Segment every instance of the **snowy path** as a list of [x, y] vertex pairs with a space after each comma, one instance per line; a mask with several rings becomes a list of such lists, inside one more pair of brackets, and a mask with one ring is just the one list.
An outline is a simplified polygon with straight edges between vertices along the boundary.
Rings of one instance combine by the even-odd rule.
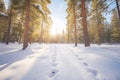
[[[22, 45], [14, 44], [11, 45], [2, 47], [0, 47], [0, 80], [120, 80], [120, 75], [119, 77], [120, 71], [120, 45], [116, 46], [112, 46], [104, 45], [101, 47], [95, 46], [88, 48], [84, 48], [83, 45], [79, 45], [78, 47], [74, 47], [74, 45], [70, 44], [43, 44], [41, 45], [37, 44], [33, 44], [25, 50], [23, 52], [21, 49]], [[3, 44], [0, 44], [0, 46], [3, 46]]]

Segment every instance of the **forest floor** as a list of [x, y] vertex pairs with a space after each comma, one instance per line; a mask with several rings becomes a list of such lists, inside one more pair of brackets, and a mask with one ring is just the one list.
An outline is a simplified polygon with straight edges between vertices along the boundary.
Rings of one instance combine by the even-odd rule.
[[85, 48], [83, 44], [79, 44], [78, 47], [75, 47], [74, 44], [41, 44], [35, 43], [30, 45], [26, 50], [22, 50], [22, 44], [18, 44], [16, 43], [7, 45], [0, 43], [0, 80], [120, 80], [120, 45], [112, 45], [104, 44], [100, 46], [93, 44], [89, 47]]

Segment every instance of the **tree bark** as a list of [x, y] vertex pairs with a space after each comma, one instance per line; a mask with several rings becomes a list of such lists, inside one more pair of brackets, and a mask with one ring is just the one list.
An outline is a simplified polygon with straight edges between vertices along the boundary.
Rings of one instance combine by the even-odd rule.
[[116, 0], [116, 4], [118, 12], [119, 20], [120, 22], [120, 12], [118, 0]]
[[86, 47], [90, 46], [89, 42], [89, 38], [87, 26], [86, 15], [85, 0], [81, 0], [82, 13], [82, 17], [83, 29], [84, 34], [85, 46]]
[[77, 46], [77, 37], [76, 24], [76, 19], [75, 6], [75, 1], [73, 0], [73, 6], [74, 18], [74, 30], [75, 42], [75, 46]]
[[27, 48], [28, 46], [28, 35], [29, 27], [29, 23], [30, 11], [30, 0], [27, 0], [26, 8], [26, 12], [25, 25], [24, 36], [23, 49], [23, 50]]

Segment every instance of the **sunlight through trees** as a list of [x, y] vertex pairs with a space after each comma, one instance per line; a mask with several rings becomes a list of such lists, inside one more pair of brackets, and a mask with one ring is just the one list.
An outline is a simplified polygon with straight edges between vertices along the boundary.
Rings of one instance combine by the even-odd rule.
[[[99, 45], [103, 43], [120, 43], [120, 24], [119, 20], [120, 14], [120, 1], [118, 0], [97, 0], [86, 1], [84, 0], [63, 0], [65, 1], [67, 6], [66, 11], [67, 15], [66, 16], [67, 23], [66, 24], [66, 30], [62, 30], [64, 31], [60, 34], [54, 33], [54, 35], [51, 35], [52, 31], [51, 33], [52, 24], [54, 24], [50, 15], [52, 13], [48, 5], [51, 5], [51, 0], [19, 0], [21, 1], [15, 0], [10, 0], [10, 2], [7, 2], [3, 0], [0, 0], [0, 41], [4, 43], [9, 44], [9, 42], [16, 42], [23, 43], [23, 49], [24, 49], [28, 46], [29, 42], [30, 44], [35, 42], [44, 43], [75, 43], [75, 47], [79, 43], [84, 43], [85, 47], [90, 46], [90, 43], [98, 43]], [[58, 19], [57, 21], [60, 24], [56, 24], [58, 25], [61, 24]], [[57, 32], [60, 28], [59, 28], [55, 31]], [[6, 3], [8, 8], [6, 8]]]

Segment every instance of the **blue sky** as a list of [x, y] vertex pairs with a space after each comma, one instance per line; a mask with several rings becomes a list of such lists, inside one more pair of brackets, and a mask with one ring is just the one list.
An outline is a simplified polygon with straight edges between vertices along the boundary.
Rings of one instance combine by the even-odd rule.
[[[111, 22], [111, 18], [112, 14], [111, 13], [113, 12], [109, 13], [108, 13], [104, 15], [106, 17], [106, 21], [109, 22]], [[114, 2], [109, 6], [108, 11], [112, 11], [111, 10], [116, 7], [116, 3]], [[109, 2], [106, 4], [110, 4], [112, 2]]]
[[52, 29], [51, 30], [51, 34], [54, 35], [57, 33], [60, 34], [64, 31], [63, 30], [67, 29], [66, 28], [66, 21], [67, 23], [66, 18], [66, 12], [65, 11], [67, 7], [66, 2], [63, 0], [51, 0], [51, 4], [49, 6], [50, 12], [51, 10], [51, 15], [50, 15], [53, 21]]
[[8, 5], [9, 7], [10, 0], [4, 0], [6, 9], [8, 9]]

